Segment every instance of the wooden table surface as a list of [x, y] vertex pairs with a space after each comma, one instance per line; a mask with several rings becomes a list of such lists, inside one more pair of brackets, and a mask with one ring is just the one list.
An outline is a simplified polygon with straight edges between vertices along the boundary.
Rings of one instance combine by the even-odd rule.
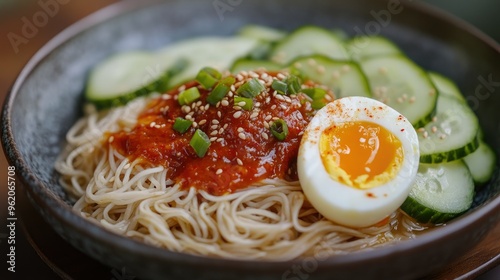
[[[2, 104], [6, 94], [19, 72], [33, 54], [49, 40], [66, 27], [94, 11], [118, 1], [116, 0], [82, 1], [58, 0], [35, 1], [31, 0], [0, 0], [0, 104]], [[19, 190], [17, 194], [21, 227], [17, 229], [16, 243], [17, 247], [17, 274], [6, 274], [5, 261], [1, 265], [0, 279], [28, 279], [36, 275], [38, 279], [56, 279], [60, 278], [73, 279], [134, 279], [133, 277], [123, 278], [127, 271], [118, 271], [100, 264], [77, 251], [57, 236], [35, 211]], [[500, 279], [500, 224], [479, 244], [452, 264], [425, 279], [470, 279], [478, 277], [482, 280]], [[33, 16], [44, 10], [40, 3], [46, 3], [50, 2], [57, 3], [57, 7], [52, 8], [53, 13], [45, 19], [41, 17], [37, 20], [44, 20], [29, 38], [20, 39], [13, 34], [22, 36], [23, 26], [26, 20], [33, 20]], [[7, 201], [6, 186], [7, 163], [2, 150], [0, 152], [0, 205]], [[0, 238], [0, 256], [5, 257], [7, 250], [5, 241]], [[6, 221], [6, 206], [0, 209], [0, 221]], [[0, 231], [0, 237], [5, 236], [5, 226]]]

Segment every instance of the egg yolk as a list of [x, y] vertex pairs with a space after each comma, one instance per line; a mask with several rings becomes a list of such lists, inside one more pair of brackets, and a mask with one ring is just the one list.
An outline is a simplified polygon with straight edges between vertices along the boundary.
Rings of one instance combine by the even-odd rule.
[[320, 137], [320, 141], [319, 145], [321, 158], [326, 170], [333, 179], [340, 182], [356, 188], [365, 189], [371, 188], [385, 183], [393, 179], [401, 167], [403, 159], [403, 149], [400, 140], [393, 134], [385, 128], [375, 123], [364, 121], [354, 121], [333, 125], [324, 130]]

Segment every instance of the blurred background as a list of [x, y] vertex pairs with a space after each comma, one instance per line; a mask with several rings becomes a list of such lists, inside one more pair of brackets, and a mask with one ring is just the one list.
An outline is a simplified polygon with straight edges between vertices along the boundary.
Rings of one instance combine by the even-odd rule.
[[[9, 89], [22, 68], [38, 49], [62, 30], [87, 15], [101, 8], [119, 1], [118, 0], [0, 0], [0, 105], [1, 105]], [[500, 43], [500, 0], [400, 0], [405, 1], [424, 2], [455, 15], [473, 25]], [[38, 275], [37, 279], [56, 279], [50, 277], [52, 271], [42, 260], [44, 252], [35, 252], [23, 236], [22, 231], [18, 228], [17, 237], [19, 241], [18, 250], [20, 267], [29, 267], [30, 271], [27, 275]], [[12, 33], [21, 34], [25, 20], [32, 20], [34, 15], [41, 10], [42, 3], [57, 2], [58, 11], [45, 18], [41, 17], [37, 19], [42, 23], [31, 38], [25, 38], [13, 37]], [[7, 164], [2, 150], [0, 152], [0, 206], [0, 224], [5, 221], [6, 213], [6, 187]], [[496, 268], [478, 279], [485, 280], [500, 279], [500, 267]], [[3, 225], [0, 229], [0, 256], [5, 257], [5, 239], [6, 229]], [[0, 276], [0, 279], [26, 279], [25, 277], [5, 278]], [[1, 265], [1, 276], [5, 271], [5, 265]], [[113, 275], [109, 274], [108, 279], [112, 279]], [[126, 0], [130, 1], [140, 1], [138, 0]], [[14, 47], [12, 42], [16, 42]]]

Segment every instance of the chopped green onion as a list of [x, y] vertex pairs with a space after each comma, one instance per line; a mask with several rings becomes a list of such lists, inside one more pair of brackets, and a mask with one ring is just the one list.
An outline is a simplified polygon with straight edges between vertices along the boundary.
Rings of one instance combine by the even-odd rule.
[[311, 106], [314, 110], [318, 110], [322, 108], [326, 105], [326, 101], [325, 103], [322, 99], [317, 99], [319, 100], [314, 100], [311, 102]]
[[255, 77], [239, 87], [237, 91], [236, 91], [238, 95], [249, 98], [252, 98], [260, 94], [265, 88]]
[[221, 73], [216, 70], [216, 69], [209, 67], [205, 67], [199, 71], [196, 77], [196, 79], [203, 88], [208, 89], [212, 88], [219, 80], [221, 77]]
[[231, 76], [230, 76], [221, 80], [217, 85], [207, 97], [206, 101], [212, 105], [215, 105], [225, 97], [230, 90], [231, 85], [235, 83], [235, 78]]
[[209, 147], [211, 143], [209, 138], [202, 130], [198, 129], [197, 129], [194, 134], [190, 141], [190, 146], [194, 149], [199, 158], [204, 157]]
[[234, 99], [234, 104], [235, 106], [239, 106], [243, 109], [248, 111], [252, 110], [253, 106], [253, 100], [250, 98], [243, 97], [239, 96], [235, 96]]
[[286, 94], [287, 92], [287, 83], [286, 83], [282, 81], [274, 79], [271, 87], [279, 93], [282, 94]]
[[311, 99], [316, 100], [322, 99], [326, 94], [327, 93], [325, 89], [319, 88], [309, 88], [307, 89], [303, 89], [302, 92], [309, 96]]
[[290, 94], [296, 94], [300, 92], [301, 90], [301, 83], [300, 79], [296, 76], [291, 75], [291, 76], [288, 77], [286, 81], [288, 89]]
[[177, 117], [175, 120], [173, 127], [174, 130], [182, 134], [186, 132], [191, 126], [193, 122], [180, 117]]
[[178, 95], [178, 101], [181, 106], [184, 105], [188, 105], [190, 104], [196, 100], [201, 96], [197, 87], [192, 87], [182, 92]]
[[283, 119], [277, 119], [279, 120], [275, 120], [270, 126], [270, 130], [274, 137], [281, 141], [285, 140], [285, 139], [288, 134], [288, 127], [286, 123]]

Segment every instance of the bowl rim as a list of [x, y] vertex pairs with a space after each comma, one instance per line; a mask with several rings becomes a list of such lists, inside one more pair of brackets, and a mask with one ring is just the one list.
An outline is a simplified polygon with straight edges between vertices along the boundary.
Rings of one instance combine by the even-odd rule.
[[[15, 99], [24, 82], [39, 64], [51, 53], [81, 33], [116, 17], [141, 8], [167, 2], [162, 0], [148, 0], [144, 1], [125, 1], [114, 3], [87, 16], [66, 28], [47, 43], [29, 60], [20, 73], [7, 95], [2, 111], [2, 145], [8, 161], [11, 165], [15, 166], [17, 176], [22, 180], [24, 190], [31, 194], [35, 192], [31, 189], [37, 187], [45, 196], [29, 195], [34, 202], [62, 224], [69, 226], [96, 241], [140, 255], [168, 261], [200, 265], [211, 267], [217, 266], [232, 267], [236, 266], [243, 269], [284, 271], [289, 268], [292, 264], [301, 262], [301, 258], [289, 261], [245, 260], [239, 260], [193, 255], [180, 252], [174, 252], [125, 237], [107, 230], [73, 212], [71, 208], [58, 197], [46, 189], [43, 183], [35, 176], [21, 156], [13, 137], [11, 114]], [[331, 257], [324, 260], [318, 260], [319, 267], [355, 263], [396, 254], [401, 254], [424, 246], [428, 246], [446, 239], [451, 235], [458, 234], [463, 230], [478, 222], [487, 219], [488, 214], [500, 211], [500, 194], [478, 207], [446, 226], [426, 233], [414, 239], [370, 250], [356, 252], [338, 257]], [[463, 20], [425, 3], [415, 3], [401, 2], [406, 8], [410, 8], [417, 12], [431, 16], [436, 20], [440, 20], [461, 30], [476, 38], [500, 54], [500, 45], [494, 40], [475, 27]], [[53, 208], [48, 205], [58, 204], [61, 208]]]

